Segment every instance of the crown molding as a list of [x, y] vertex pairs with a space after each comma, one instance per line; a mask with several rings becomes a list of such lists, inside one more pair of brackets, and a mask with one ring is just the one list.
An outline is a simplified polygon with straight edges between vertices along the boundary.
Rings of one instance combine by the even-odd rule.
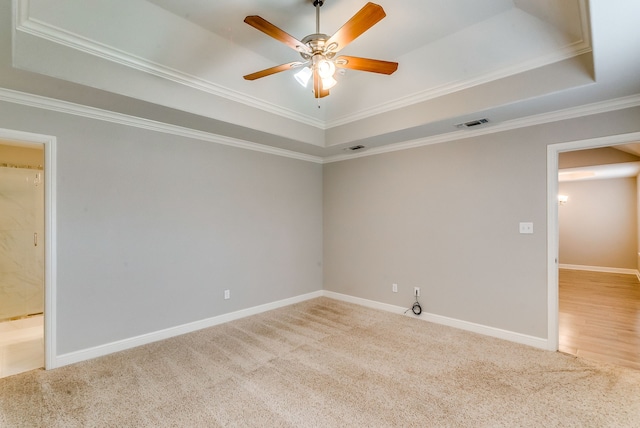
[[29, 0], [15, 0], [17, 6], [15, 12], [15, 30], [82, 52], [149, 74], [201, 91], [252, 107], [321, 129], [325, 129], [324, 121], [300, 113], [222, 86], [201, 78], [149, 60], [126, 52], [28, 16], [28, 9]]
[[343, 154], [325, 157], [322, 163], [330, 163], [403, 150], [485, 135], [570, 119], [640, 106], [640, 94], [634, 95], [575, 107], [526, 117], [495, 124], [490, 123], [487, 127], [476, 130], [460, 130], [445, 134], [373, 148], [357, 154]]
[[316, 163], [322, 163], [322, 158], [288, 150], [268, 146], [197, 130], [114, 112], [87, 106], [12, 90], [0, 87], [0, 101], [2, 101], [93, 119], [184, 137], [270, 154], [300, 160]]
[[579, 0], [582, 26], [582, 39], [554, 52], [501, 70], [486, 73], [478, 78], [457, 81], [424, 90], [361, 110], [334, 120], [324, 121], [275, 104], [222, 86], [207, 80], [126, 52], [47, 23], [29, 16], [29, 0], [14, 0], [16, 5], [15, 16], [15, 30], [85, 53], [198, 90], [312, 126], [324, 130], [358, 121], [366, 118], [413, 105], [456, 92], [484, 84], [591, 52], [588, 17], [584, 0]]
[[408, 107], [456, 92], [468, 89], [495, 81], [528, 71], [592, 52], [591, 46], [586, 42], [582, 40], [565, 47], [561, 50], [510, 67], [504, 68], [498, 71], [490, 72], [473, 79], [452, 82], [433, 88], [416, 92], [387, 103], [377, 105], [342, 117], [342, 118], [327, 122], [326, 129], [344, 125], [373, 116]]
[[580, 39], [559, 50], [499, 71], [489, 72], [477, 78], [461, 81], [457, 81], [414, 93], [408, 96], [402, 97], [390, 102], [374, 106], [326, 123], [326, 129], [347, 124], [373, 116], [434, 99], [455, 92], [467, 89], [548, 65], [592, 52], [590, 23], [587, 9], [586, 0], [578, 0], [580, 14], [581, 30]]
[[325, 157], [314, 156], [288, 150], [263, 145], [201, 131], [95, 108], [3, 88], [0, 88], [0, 101], [7, 102], [124, 125], [235, 147], [305, 161], [324, 164], [404, 150], [496, 133], [522, 128], [640, 106], [640, 94], [531, 116], [496, 124], [477, 130], [461, 130], [441, 135], [408, 141], [370, 149], [357, 154], [343, 154]]

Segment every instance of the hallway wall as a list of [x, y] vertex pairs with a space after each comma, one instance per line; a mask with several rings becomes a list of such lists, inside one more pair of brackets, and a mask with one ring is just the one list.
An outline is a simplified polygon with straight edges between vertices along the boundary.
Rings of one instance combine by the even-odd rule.
[[638, 234], [637, 189], [637, 178], [633, 177], [598, 180], [590, 180], [559, 183], [559, 193], [569, 197], [569, 202], [559, 207], [559, 264], [565, 264], [604, 268], [637, 269]]

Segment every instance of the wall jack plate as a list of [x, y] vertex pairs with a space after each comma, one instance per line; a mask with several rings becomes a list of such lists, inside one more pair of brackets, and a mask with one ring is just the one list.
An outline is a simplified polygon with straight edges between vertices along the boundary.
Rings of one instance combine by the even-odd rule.
[[415, 297], [419, 297], [420, 295], [420, 287], [414, 287], [414, 295]]

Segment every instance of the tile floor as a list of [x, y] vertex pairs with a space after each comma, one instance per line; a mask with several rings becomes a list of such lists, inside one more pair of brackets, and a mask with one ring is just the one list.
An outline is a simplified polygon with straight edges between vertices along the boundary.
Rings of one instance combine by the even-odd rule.
[[12, 321], [0, 322], [0, 378], [9, 376], [27, 371], [44, 367], [44, 337], [43, 316], [40, 315]]

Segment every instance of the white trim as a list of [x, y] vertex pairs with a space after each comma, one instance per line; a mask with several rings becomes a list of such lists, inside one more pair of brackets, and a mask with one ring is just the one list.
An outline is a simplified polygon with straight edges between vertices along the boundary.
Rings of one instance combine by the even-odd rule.
[[496, 71], [487, 73], [477, 78], [447, 83], [441, 86], [414, 93], [396, 100], [361, 110], [357, 112], [326, 123], [326, 129], [344, 125], [376, 115], [407, 107], [437, 98], [509, 77], [521, 73], [575, 57], [593, 51], [590, 45], [580, 40], [556, 52], [522, 63]]
[[607, 273], [627, 274], [634, 275], [640, 275], [639, 271], [636, 269], [609, 267], [591, 266], [585, 265], [563, 264], [559, 264], [559, 268], [564, 269], [572, 270], [587, 271]]
[[45, 291], [44, 316], [45, 369], [50, 369], [55, 367], [54, 357], [56, 353], [56, 325], [57, 315], [56, 311], [57, 275], [57, 257], [56, 246], [57, 240], [56, 203], [56, 137], [0, 128], [0, 140], [7, 140], [13, 142], [18, 142], [22, 145], [44, 144], [44, 151], [45, 199], [44, 203], [45, 239], [45, 248], [44, 287]]
[[[0, 101], [4, 101], [99, 120], [205, 141], [316, 163], [326, 164], [346, 160], [409, 149], [512, 130], [537, 125], [640, 106], [640, 94], [527, 117], [489, 126], [476, 130], [463, 130], [425, 138], [373, 148], [357, 154], [342, 154], [325, 157], [315, 156], [218, 135], [211, 133], [187, 128], [73, 103], [12, 90], [0, 87]], [[614, 144], [616, 136], [603, 138], [602, 147]], [[573, 142], [576, 148], [580, 149], [579, 142]], [[614, 142], [609, 141], [612, 137]]]
[[558, 190], [558, 156], [561, 152], [610, 146], [618, 144], [623, 144], [640, 140], [640, 132], [622, 134], [568, 142], [551, 144], [547, 145], [547, 238], [548, 282], [547, 286], [548, 304], [548, 345], [550, 350], [558, 350], [559, 344], [558, 281], [558, 265], [557, 260], [559, 252], [559, 228], [557, 194]]
[[376, 301], [352, 296], [335, 292], [324, 290], [323, 292], [323, 296], [337, 300], [355, 304], [366, 307], [393, 313], [398, 313], [402, 314], [406, 309], [401, 307]]
[[584, 1], [580, 1], [582, 38], [554, 52], [498, 71], [488, 72], [478, 78], [452, 82], [374, 106], [329, 122], [326, 122], [222, 86], [196, 76], [152, 61], [58, 27], [29, 16], [28, 0], [16, 0], [17, 4], [16, 20], [14, 29], [94, 56], [180, 84], [291, 119], [325, 130], [357, 121], [369, 117], [412, 105], [507, 77], [591, 52], [588, 25]]
[[215, 143], [300, 160], [317, 163], [322, 163], [322, 158], [288, 150], [273, 147], [215, 134], [151, 120], [68, 102], [8, 89], [0, 88], [0, 100], [17, 104], [59, 112], [129, 126]]
[[[476, 333], [542, 349], [549, 349], [547, 339], [532, 336], [488, 326], [429, 313], [423, 312], [420, 316], [416, 316], [411, 311], [406, 315], [425, 321], [448, 326]], [[324, 296], [330, 298], [390, 312], [403, 315], [407, 308], [391, 305], [356, 297], [329, 291], [324, 291]]]
[[425, 90], [349, 115], [341, 119], [337, 119], [326, 124], [327, 129], [363, 119], [368, 117], [406, 107], [422, 102], [501, 79], [578, 56], [592, 52], [590, 24], [587, 13], [587, 8], [585, 0], [579, 0], [579, 4], [581, 23], [581, 39], [574, 42], [557, 51], [505, 69], [487, 73], [477, 78], [468, 80], [448, 83], [438, 87]]
[[403, 150], [480, 136], [549, 123], [629, 108], [640, 106], [640, 94], [634, 95], [580, 106], [526, 117], [495, 124], [490, 124], [483, 128], [471, 130], [467, 129], [429, 137], [372, 148], [355, 154], [342, 154], [325, 157], [323, 163], [329, 163]]
[[547, 148], [547, 266], [547, 340], [548, 350], [555, 351], [559, 350], [559, 299], [558, 276], [559, 240], [559, 229], [557, 196], [559, 187], [558, 174], [558, 152], [554, 150], [554, 146], [550, 145]]
[[60, 367], [91, 359], [158, 341], [204, 329], [239, 319], [258, 314], [322, 296], [322, 291], [314, 292], [229, 313], [202, 320], [189, 323], [109, 343], [57, 356], [55, 360], [55, 367]]
[[28, 0], [18, 0], [19, 10], [16, 14], [17, 22], [14, 26], [15, 30], [82, 52], [152, 75], [204, 92], [253, 107], [321, 129], [325, 129], [324, 122], [315, 118], [295, 111], [222, 86], [196, 76], [152, 61], [96, 41], [28, 16]]
[[57, 332], [56, 328], [57, 324], [57, 204], [57, 141], [55, 137], [50, 137], [49, 141], [45, 141], [45, 233], [46, 244], [45, 251], [45, 331], [45, 369], [55, 368], [54, 358], [56, 354]]
[[[61, 355], [55, 358], [54, 363], [48, 368], [61, 367], [118, 352], [200, 330], [283, 307], [320, 297], [324, 297], [398, 314], [403, 314], [406, 308], [324, 290], [320, 290], [311, 293], [229, 313], [206, 319], [118, 341]], [[422, 320], [452, 327], [542, 349], [548, 349], [547, 340], [536, 337], [447, 317], [423, 312], [419, 317], [412, 314], [407, 315]]]
[[[478, 130], [462, 130], [436, 136], [373, 148], [357, 154], [343, 154], [325, 157], [315, 156], [223, 136], [123, 114], [8, 89], [0, 88], [0, 101], [3, 101], [119, 124], [231, 146], [310, 162], [323, 164], [409, 149], [522, 128], [537, 125], [640, 106], [640, 94], [527, 117], [489, 126]], [[611, 145], [605, 141], [602, 146]]]

